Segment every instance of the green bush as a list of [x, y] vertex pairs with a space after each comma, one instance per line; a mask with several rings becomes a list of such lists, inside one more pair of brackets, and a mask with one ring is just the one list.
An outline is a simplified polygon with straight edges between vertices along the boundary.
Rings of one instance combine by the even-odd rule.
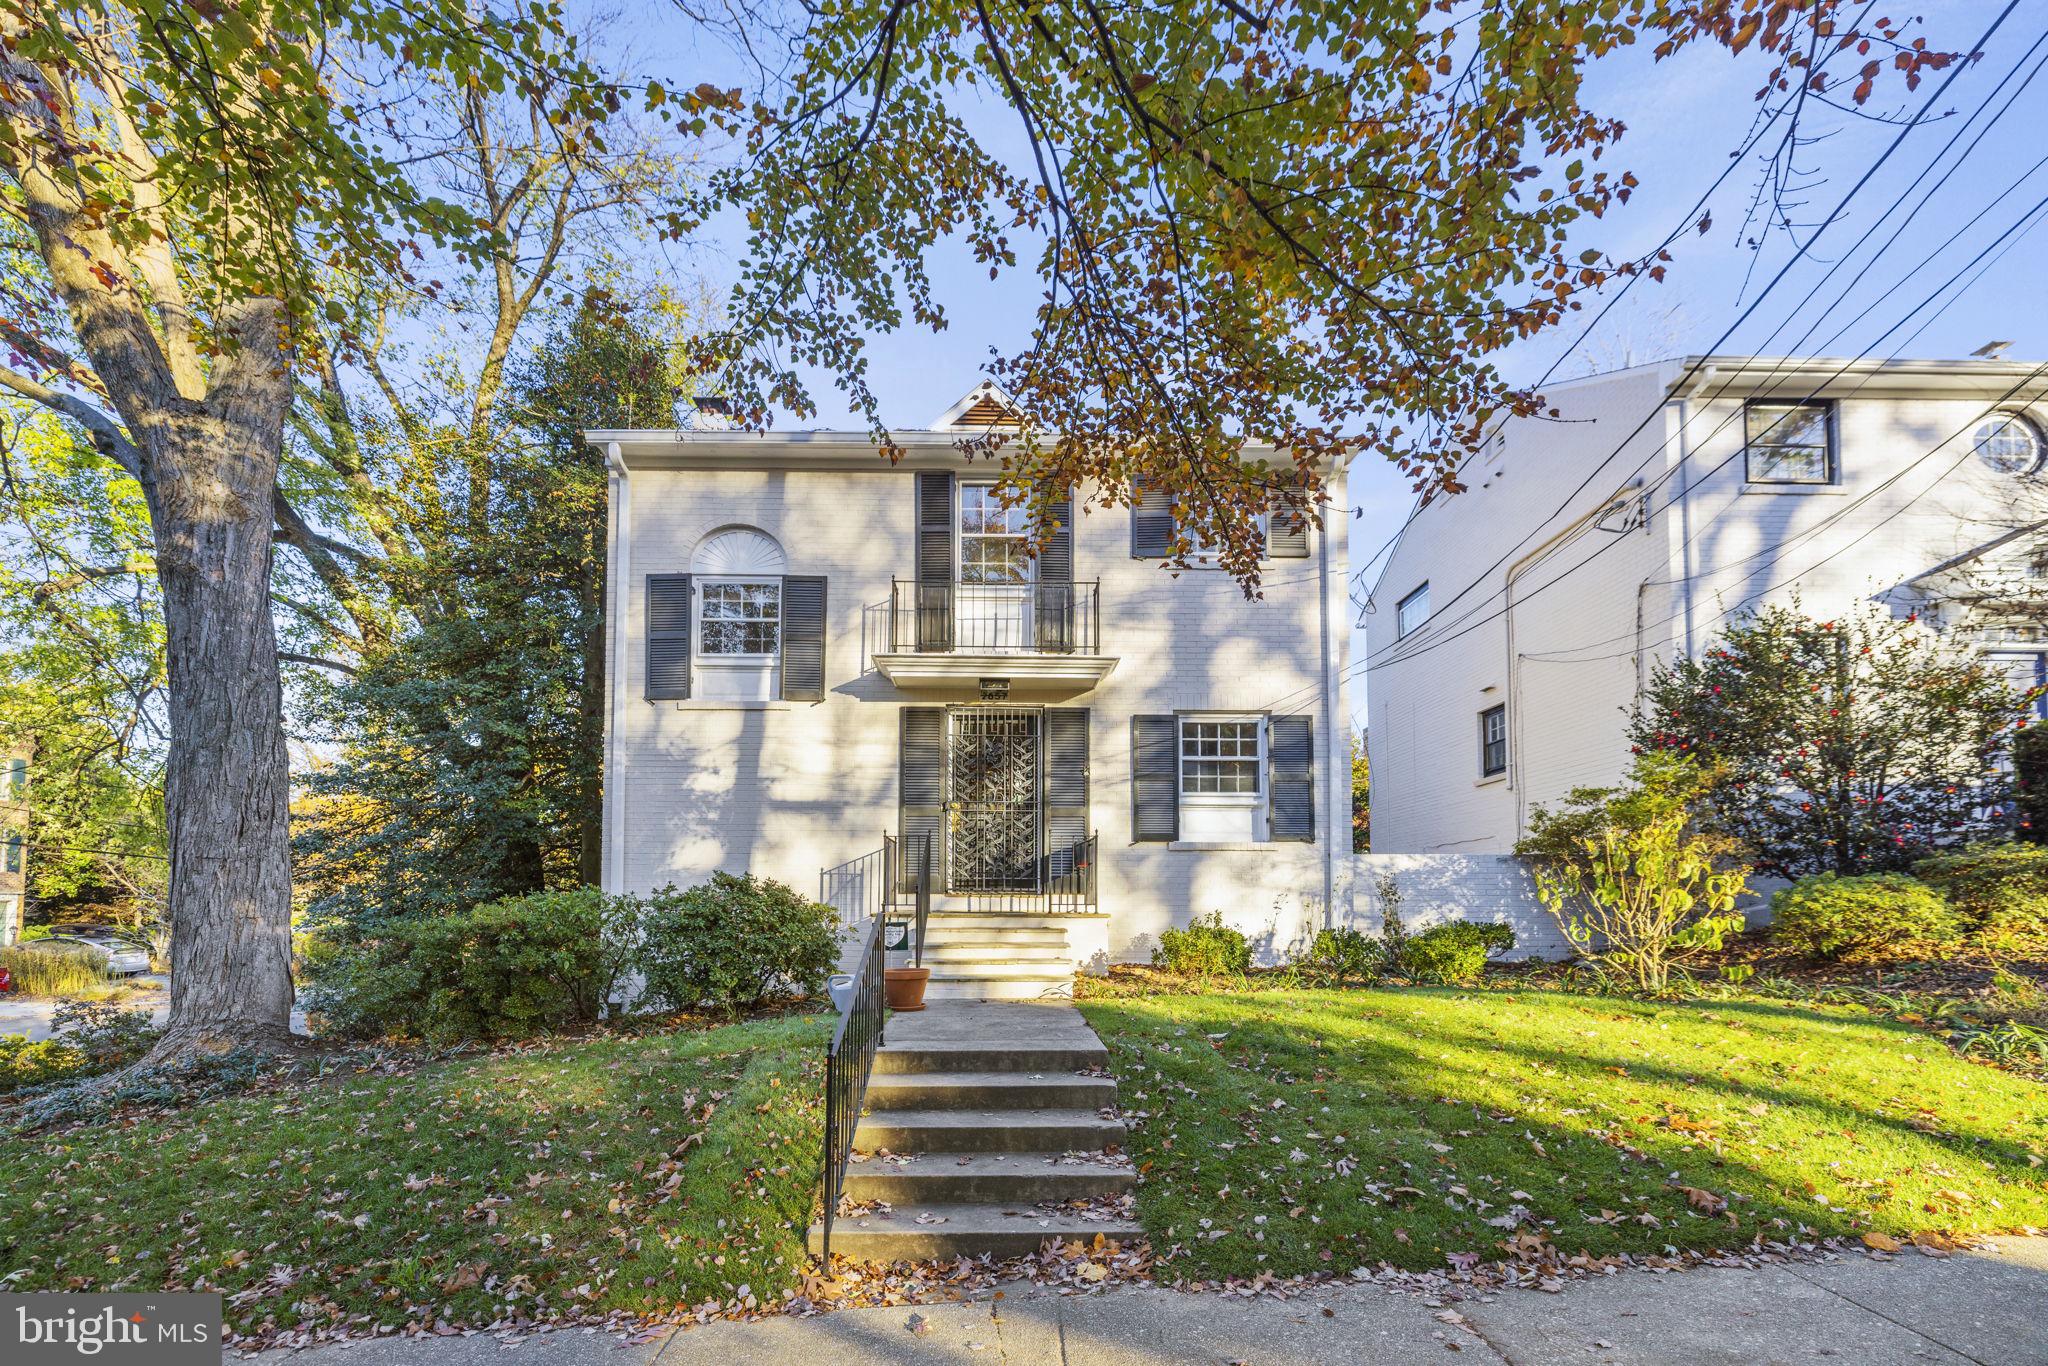
[[1820, 958], [1853, 961], [1878, 961], [1917, 956], [1929, 949], [1955, 944], [1962, 938], [1963, 924], [1936, 889], [1914, 877], [1897, 872], [1844, 877], [1826, 873], [1803, 878], [1773, 895], [1773, 938]]
[[1195, 917], [1184, 931], [1170, 928], [1161, 932], [1159, 946], [1152, 954], [1153, 964], [1182, 976], [1203, 976], [1223, 974], [1244, 974], [1251, 965], [1251, 950], [1244, 934], [1222, 923], [1220, 912], [1211, 912], [1207, 918]]
[[104, 1002], [78, 1001], [62, 1003], [52, 1014], [53, 1032], [82, 1055], [88, 1069], [97, 1072], [124, 1066], [142, 1057], [157, 1040], [161, 1032], [154, 1024], [148, 1011], [121, 1008]]
[[1318, 931], [1303, 965], [1310, 972], [1339, 981], [1356, 980], [1371, 982], [1381, 976], [1387, 966], [1388, 952], [1382, 941], [1351, 928], [1335, 928]]
[[2048, 848], [2033, 842], [1975, 846], [1922, 860], [1913, 867], [1914, 875], [1944, 895], [1950, 907], [1962, 918], [1970, 935], [1986, 948], [2005, 953], [2037, 953], [2048, 950]]
[[0, 1035], [0, 1094], [86, 1074], [91, 1070], [80, 1050], [59, 1038], [32, 1042], [20, 1034]]
[[308, 1006], [327, 1031], [351, 1037], [413, 1036], [441, 1042], [469, 1039], [519, 1038], [596, 1019], [631, 963], [639, 902], [586, 887], [503, 899], [462, 914], [388, 923], [352, 941], [311, 939], [303, 962], [308, 974]]
[[105, 987], [108, 980], [106, 954], [83, 943], [34, 949], [11, 947], [0, 949], [0, 965], [11, 973], [14, 994], [41, 997], [64, 996]]
[[1407, 937], [1403, 952], [1404, 972], [1417, 983], [1465, 987], [1479, 981], [1488, 957], [1512, 949], [1516, 941], [1512, 928], [1504, 923], [1448, 922]]
[[839, 961], [835, 911], [774, 880], [717, 872], [709, 882], [680, 892], [670, 886], [648, 898], [641, 928], [643, 936], [638, 962], [650, 1001], [674, 1009], [709, 1008], [723, 1011], [757, 1003], [785, 990], [813, 996], [821, 991]]

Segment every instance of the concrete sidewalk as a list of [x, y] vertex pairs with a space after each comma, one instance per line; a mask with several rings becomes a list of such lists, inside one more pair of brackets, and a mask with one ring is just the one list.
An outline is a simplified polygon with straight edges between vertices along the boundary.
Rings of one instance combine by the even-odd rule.
[[633, 1346], [601, 1333], [563, 1332], [507, 1344], [488, 1337], [372, 1341], [263, 1355], [274, 1366], [474, 1366], [516, 1360], [576, 1366], [767, 1366], [795, 1362], [848, 1366], [888, 1363], [1042, 1363], [1124, 1366], [1195, 1362], [1288, 1366], [1312, 1363], [1441, 1363], [1450, 1357], [1497, 1366], [1538, 1366], [1543, 1363], [1682, 1363], [1687, 1366], [1835, 1363], [1875, 1366], [1969, 1363], [1997, 1366], [2048, 1362], [2048, 1240], [2003, 1240], [1995, 1250], [1937, 1260], [1910, 1253], [1886, 1264], [1855, 1254], [1826, 1264], [1655, 1274], [1632, 1272], [1569, 1287], [1559, 1295], [1520, 1290], [1440, 1308], [1368, 1285], [1332, 1285], [1289, 1300], [1235, 1298], [1140, 1287], [1069, 1297], [1028, 1285], [1007, 1286], [1002, 1301], [844, 1311], [815, 1317], [706, 1325]]

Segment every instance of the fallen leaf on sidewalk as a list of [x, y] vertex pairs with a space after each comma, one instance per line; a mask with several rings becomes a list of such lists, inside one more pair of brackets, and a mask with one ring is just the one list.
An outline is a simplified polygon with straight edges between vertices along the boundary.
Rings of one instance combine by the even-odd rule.
[[923, 1315], [913, 1314], [907, 1319], [906, 1326], [907, 1330], [915, 1335], [921, 1336], [928, 1335], [931, 1330], [930, 1323]]
[[1865, 1245], [1874, 1250], [1885, 1252], [1899, 1252], [1902, 1244], [1884, 1233], [1873, 1231], [1864, 1234], [1861, 1239]]

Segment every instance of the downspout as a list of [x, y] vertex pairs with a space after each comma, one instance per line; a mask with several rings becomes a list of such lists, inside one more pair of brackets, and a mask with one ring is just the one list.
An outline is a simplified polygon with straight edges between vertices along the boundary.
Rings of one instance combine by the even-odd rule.
[[625, 891], [625, 850], [623, 768], [620, 722], [625, 708], [626, 653], [624, 619], [630, 596], [630, 551], [631, 535], [630, 476], [617, 441], [605, 447], [610, 483], [607, 556], [612, 575], [606, 624], [609, 645], [611, 686], [606, 728], [603, 818], [609, 870], [604, 890], [615, 895]]
[[[1320, 661], [1323, 672], [1321, 719], [1326, 749], [1334, 755], [1337, 751], [1335, 695], [1341, 686], [1333, 650], [1331, 612], [1330, 533], [1326, 522], [1317, 540]], [[1323, 859], [1324, 903], [1324, 928], [1335, 928], [1335, 862], [1340, 851], [1336, 837], [1339, 813], [1337, 808], [1338, 774], [1333, 759], [1329, 779], [1328, 849]], [[1348, 745], [1348, 721], [1346, 717], [1344, 734]], [[1343, 775], [1347, 785], [1349, 774], [1347, 765]], [[1347, 800], [1343, 810], [1348, 817], [1349, 805]], [[1348, 519], [1343, 528], [1348, 535]]]
[[1603, 500], [1510, 566], [1505, 574], [1503, 616], [1506, 651], [1506, 687], [1507, 695], [1509, 760], [1506, 783], [1516, 797], [1516, 839], [1520, 838], [1526, 827], [1526, 785], [1522, 779], [1522, 719], [1519, 688], [1519, 657], [1516, 651], [1514, 627], [1514, 587], [1519, 575], [1570, 540], [1613, 508], [1622, 495], [1641, 486], [1639, 478]]

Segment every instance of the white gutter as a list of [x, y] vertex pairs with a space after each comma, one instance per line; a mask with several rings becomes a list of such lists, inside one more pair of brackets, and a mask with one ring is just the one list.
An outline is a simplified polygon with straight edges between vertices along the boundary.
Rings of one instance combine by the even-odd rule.
[[605, 445], [609, 478], [607, 560], [611, 570], [608, 610], [606, 614], [607, 652], [610, 662], [610, 693], [605, 732], [605, 768], [602, 811], [603, 838], [608, 852], [604, 891], [616, 895], [626, 890], [623, 770], [623, 745], [620, 738], [621, 719], [625, 708], [626, 640], [623, 617], [630, 600], [630, 551], [631, 537], [630, 476], [617, 441]]

